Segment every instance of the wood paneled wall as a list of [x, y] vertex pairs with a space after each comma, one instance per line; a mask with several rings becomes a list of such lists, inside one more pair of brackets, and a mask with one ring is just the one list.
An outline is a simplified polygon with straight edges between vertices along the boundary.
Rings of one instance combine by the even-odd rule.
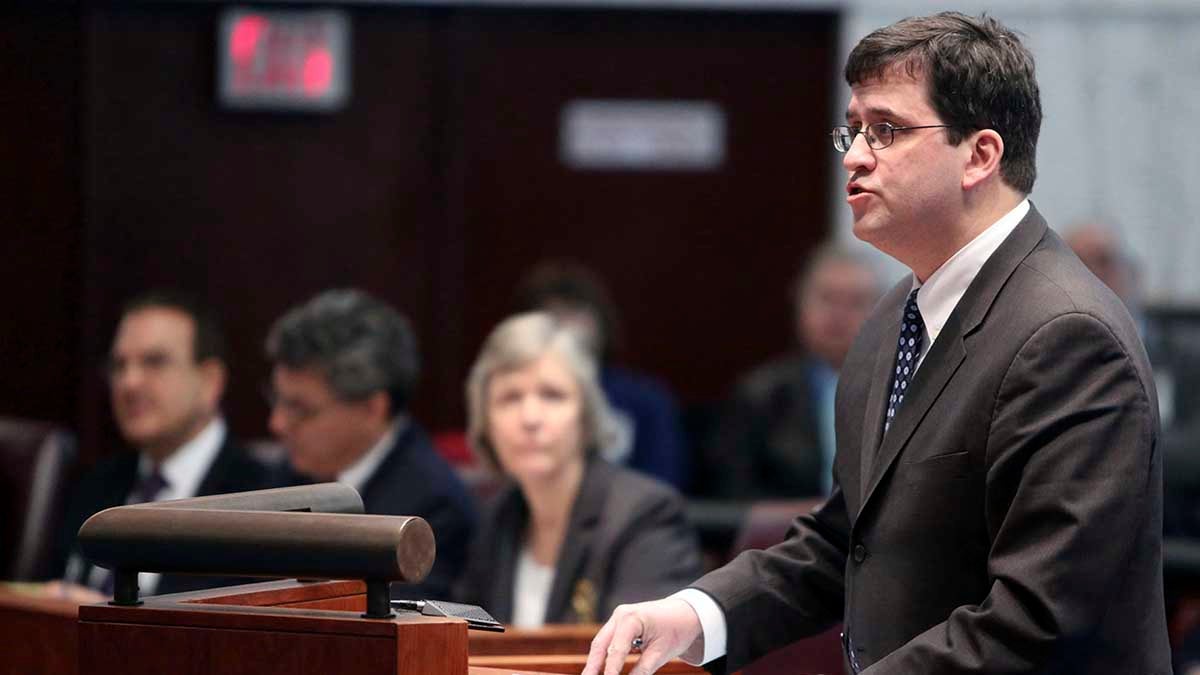
[[[508, 310], [513, 284], [531, 263], [549, 256], [578, 258], [607, 278], [623, 314], [626, 348], [619, 359], [665, 380], [686, 403], [719, 398], [737, 373], [789, 345], [785, 286], [804, 252], [827, 233], [827, 136], [835, 53], [835, 16], [824, 14], [443, 9], [390, 7], [352, 8], [353, 94], [347, 109], [328, 116], [237, 113], [219, 109], [214, 96], [217, 5], [180, 2], [13, 8], [0, 30], [0, 79], [9, 101], [0, 114], [8, 130], [3, 175], [9, 188], [4, 283], [12, 298], [9, 320], [0, 324], [4, 347], [0, 413], [60, 420], [80, 430], [88, 459], [112, 450], [117, 444], [103, 387], [93, 367], [104, 356], [122, 300], [148, 287], [171, 286], [197, 291], [222, 310], [230, 340], [232, 378], [225, 408], [237, 434], [263, 436], [266, 413], [258, 388], [268, 373], [261, 346], [273, 318], [325, 287], [356, 286], [380, 294], [413, 318], [425, 362], [415, 413], [432, 429], [462, 426], [462, 380], [483, 336]], [[728, 119], [727, 162], [713, 172], [574, 172], [558, 160], [558, 115], [566, 101], [581, 98], [698, 99], [719, 103]]]

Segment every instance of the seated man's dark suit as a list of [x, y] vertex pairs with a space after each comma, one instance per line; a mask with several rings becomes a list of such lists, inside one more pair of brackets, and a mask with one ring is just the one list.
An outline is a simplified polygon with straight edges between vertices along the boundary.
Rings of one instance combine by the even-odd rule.
[[[432, 528], [436, 542], [436, 558], [429, 575], [421, 584], [393, 584], [391, 591], [394, 598], [415, 599], [448, 599], [454, 581], [462, 571], [476, 518], [474, 502], [466, 487], [450, 465], [439, 455], [424, 430], [414, 422], [408, 421], [402, 425], [390, 450], [359, 491], [362, 497], [366, 514], [416, 516], [424, 518]], [[313, 482], [311, 478], [297, 474], [285, 467], [285, 476], [280, 482], [293, 485]]]
[[757, 368], [739, 382], [715, 433], [706, 471], [707, 494], [732, 499], [794, 499], [824, 495], [823, 473], [826, 469], [821, 421], [818, 363], [813, 357], [795, 356], [770, 362]]
[[837, 485], [827, 504], [796, 520], [785, 542], [768, 550], [748, 552], [695, 583], [722, 607], [728, 624], [727, 667], [733, 671], [766, 652], [843, 619], [849, 646], [864, 675], [1012, 674], [1163, 675], [1171, 673], [1162, 582], [1162, 461], [1158, 446], [1158, 413], [1152, 373], [1134, 325], [1119, 299], [1092, 276], [1033, 208], [980, 270], [922, 362], [889, 431], [882, 429], [902, 310], [911, 286], [908, 278], [891, 291], [865, 325], [842, 370], [837, 397]]
[[[545, 614], [545, 623], [593, 623], [610, 614], [617, 604], [649, 600], [681, 589], [701, 572], [701, 558], [695, 534], [685, 517], [682, 498], [673, 488], [641, 474], [596, 458], [589, 460], [559, 556]], [[501, 492], [483, 520], [479, 536], [472, 546], [468, 569], [457, 593], [459, 600], [480, 605], [500, 621], [512, 621], [514, 583], [518, 558], [528, 520], [528, 508], [520, 490], [514, 485]]]
[[[125, 505], [138, 479], [139, 452], [122, 452], [98, 463], [79, 483], [69, 503], [59, 544], [55, 576], [84, 586], [95, 568], [90, 564], [70, 565], [79, 571], [69, 579], [65, 577], [69, 558], [80, 555], [76, 545], [76, 536], [79, 529], [90, 516], [104, 509]], [[207, 496], [277, 487], [268, 469], [252, 458], [227, 434], [216, 456], [198, 487], [196, 496]], [[251, 582], [261, 579], [164, 574], [153, 591], [155, 595], [205, 589]]]
[[407, 585], [394, 584], [392, 591], [394, 597], [416, 599], [448, 599], [454, 581], [462, 571], [476, 518], [476, 513], [472, 497], [453, 469], [437, 452], [426, 433], [416, 423], [410, 422], [400, 432], [391, 451], [368, 480], [361, 491], [366, 513], [385, 515], [417, 515], [428, 521], [434, 533], [437, 547], [435, 563], [427, 578], [421, 584]]

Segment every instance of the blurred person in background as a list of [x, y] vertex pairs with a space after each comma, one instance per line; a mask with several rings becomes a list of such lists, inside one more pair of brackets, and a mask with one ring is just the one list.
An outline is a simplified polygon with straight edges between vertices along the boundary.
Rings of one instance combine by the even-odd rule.
[[1173, 341], [1146, 315], [1141, 286], [1140, 270], [1130, 250], [1114, 227], [1099, 220], [1089, 220], [1077, 224], [1067, 230], [1063, 238], [1089, 270], [1094, 274], [1124, 302], [1137, 324], [1153, 367], [1163, 429], [1169, 431], [1194, 425], [1200, 417], [1200, 354], [1177, 341]]
[[606, 459], [649, 474], [682, 490], [686, 487], [690, 477], [690, 463], [676, 401], [666, 387], [654, 378], [625, 369], [612, 363], [618, 339], [618, 315], [616, 306], [603, 282], [592, 270], [576, 262], [558, 260], [542, 262], [531, 269], [519, 283], [516, 292], [516, 310], [521, 311], [547, 311], [577, 332], [600, 365], [599, 383], [612, 409], [615, 439], [604, 451]]
[[[187, 498], [273, 487], [267, 468], [252, 459], [232, 438], [220, 413], [220, 402], [228, 380], [224, 339], [215, 312], [183, 293], [156, 290], [133, 299], [123, 308], [106, 367], [114, 418], [123, 439], [136, 451], [119, 453], [102, 461], [77, 485], [66, 514], [59, 559], [66, 592], [89, 602], [112, 593], [113, 577], [110, 571], [87, 563], [76, 548], [75, 535], [88, 516], [107, 508], [127, 504]], [[170, 593], [244, 583], [249, 579], [141, 573], [138, 582], [142, 595]], [[88, 594], [82, 587], [90, 587], [96, 594]]]
[[418, 374], [417, 342], [408, 321], [385, 302], [358, 290], [330, 290], [287, 312], [270, 330], [266, 352], [273, 365], [269, 395], [271, 406], [269, 427], [287, 449], [291, 473], [284, 482], [292, 484], [335, 481], [352, 486], [362, 495], [366, 514], [421, 516], [431, 524], [437, 543], [436, 559], [428, 577], [421, 584], [393, 585], [394, 597], [446, 599], [454, 579], [461, 573], [475, 517], [472, 497], [448, 463], [437, 453], [423, 429], [407, 412]]
[[758, 367], [739, 381], [717, 428], [707, 464], [707, 494], [732, 499], [795, 499], [829, 494], [832, 487], [832, 469], [835, 450], [834, 427], [834, 399], [839, 369], [861, 326], [881, 294], [881, 282], [866, 259], [843, 246], [828, 244], [819, 247], [800, 271], [791, 288], [790, 301], [797, 348], [794, 353]]
[[594, 359], [575, 331], [549, 313], [519, 314], [499, 324], [487, 339], [471, 371], [466, 389], [469, 415], [468, 440], [481, 459], [511, 481], [488, 510], [471, 551], [467, 573], [460, 588], [459, 600], [481, 605], [500, 621], [520, 627], [535, 627], [547, 623], [592, 623], [608, 615], [618, 604], [648, 599], [680, 589], [700, 571], [700, 556], [696, 538], [685, 518], [682, 498], [673, 488], [645, 475], [611, 464], [600, 456], [603, 444], [611, 439], [612, 420], [607, 403], [599, 387]]

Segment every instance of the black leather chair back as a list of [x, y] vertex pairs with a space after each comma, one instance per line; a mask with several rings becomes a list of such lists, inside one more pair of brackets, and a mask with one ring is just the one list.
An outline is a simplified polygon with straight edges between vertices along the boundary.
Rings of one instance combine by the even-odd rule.
[[73, 434], [61, 427], [52, 424], [11, 418], [0, 418], [0, 578], [21, 581], [40, 579], [48, 574], [70, 478], [76, 459], [76, 442]]

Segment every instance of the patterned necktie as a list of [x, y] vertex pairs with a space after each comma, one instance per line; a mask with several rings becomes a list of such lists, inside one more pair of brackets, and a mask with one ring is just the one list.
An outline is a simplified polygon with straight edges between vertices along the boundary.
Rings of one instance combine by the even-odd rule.
[[905, 307], [899, 336], [896, 362], [885, 421], [885, 433], [889, 429], [894, 417], [904, 400], [909, 385], [916, 370], [921, 350], [924, 328], [924, 323], [917, 304], [917, 294], [919, 289], [915, 289], [910, 293]]

